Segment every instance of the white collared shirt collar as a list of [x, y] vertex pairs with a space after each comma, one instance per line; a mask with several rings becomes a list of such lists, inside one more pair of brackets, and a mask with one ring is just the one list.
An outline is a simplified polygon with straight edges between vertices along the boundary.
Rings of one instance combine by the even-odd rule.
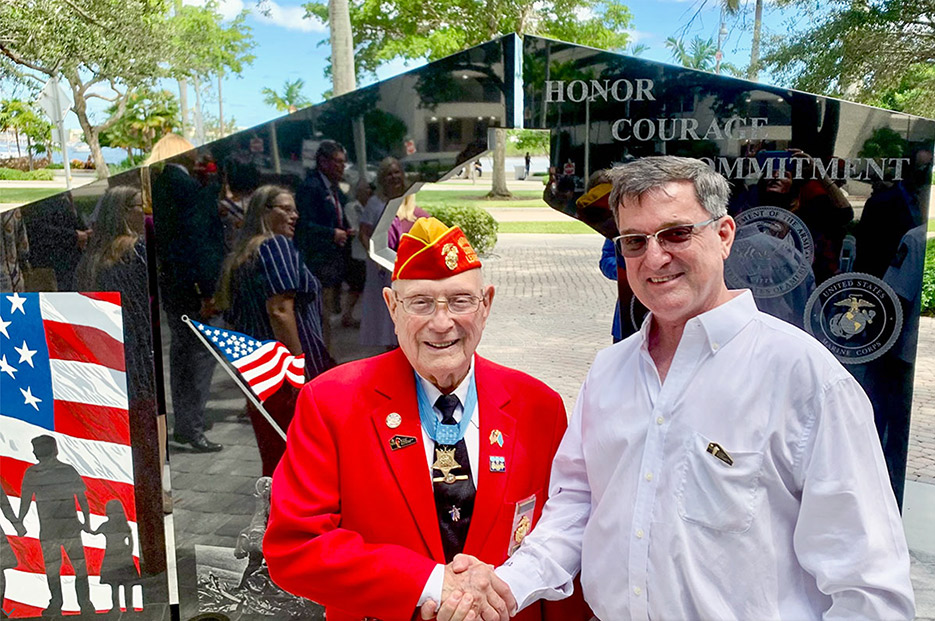
[[[470, 383], [474, 375], [474, 357], [472, 356], [470, 367], [466, 376], [456, 388], [453, 392], [458, 398], [460, 403], [454, 414], [455, 419], [460, 422]], [[433, 405], [433, 409], [439, 421], [442, 417], [440, 413], [434, 406], [435, 403], [442, 393], [436, 386], [416, 372], [416, 375], [421, 383], [429, 402]], [[472, 420], [472, 425], [477, 426], [477, 421], [475, 416]]]
[[[733, 296], [730, 300], [711, 310], [693, 317], [686, 322], [686, 326], [697, 324], [701, 326], [707, 338], [707, 343], [711, 352], [715, 353], [736, 336], [754, 317], [757, 309], [754, 299], [750, 290], [745, 289], [732, 292]], [[648, 342], [652, 318], [651, 311], [645, 318], [640, 329], [641, 341], [641, 349], [648, 352]]]

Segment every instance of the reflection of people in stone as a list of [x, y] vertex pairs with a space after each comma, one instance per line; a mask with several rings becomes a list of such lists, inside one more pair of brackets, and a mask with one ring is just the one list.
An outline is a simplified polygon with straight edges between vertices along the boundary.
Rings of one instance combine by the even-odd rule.
[[[368, 259], [366, 280], [362, 300], [362, 317], [359, 338], [361, 344], [392, 349], [398, 344], [392, 319], [387, 311], [382, 292], [384, 288], [390, 286], [391, 272]], [[361, 219], [360, 242], [364, 248], [369, 248], [369, 240], [389, 200], [402, 196], [407, 187], [406, 175], [397, 159], [388, 156], [380, 163], [377, 174], [377, 191], [368, 201]], [[397, 249], [401, 235], [409, 231], [417, 218], [430, 216], [415, 204], [415, 195], [409, 195], [400, 203], [388, 234], [388, 247], [393, 250]]]
[[248, 558], [248, 562], [237, 588], [244, 588], [249, 577], [262, 566], [263, 561], [262, 542], [266, 530], [269, 513], [269, 503], [271, 484], [271, 478], [264, 476], [256, 480], [255, 487], [255, 510], [249, 525], [239, 533], [234, 550], [234, 556], [239, 559]]
[[344, 212], [347, 197], [338, 185], [343, 179], [347, 160], [346, 151], [340, 143], [326, 139], [320, 144], [316, 154], [316, 169], [308, 171], [306, 178], [297, 190], [295, 200], [299, 217], [295, 232], [295, 244], [307, 266], [320, 282], [323, 289], [323, 328], [325, 344], [330, 346], [331, 336], [330, 315], [339, 308], [341, 283], [345, 280], [348, 258], [347, 245], [355, 232], [351, 228]]
[[884, 276], [894, 256], [905, 233], [920, 223], [920, 218], [915, 217], [912, 207], [913, 199], [906, 190], [902, 182], [882, 179], [872, 172], [872, 192], [866, 201], [855, 232], [857, 247], [855, 271], [865, 272], [880, 278]]
[[105, 539], [105, 552], [100, 571], [100, 583], [111, 586], [112, 600], [112, 610], [118, 610], [120, 601], [119, 593], [122, 587], [127, 610], [132, 608], [132, 586], [140, 580], [133, 556], [133, 535], [120, 499], [113, 499], [107, 502], [105, 509], [107, 519], [90, 533], [94, 535], [103, 535]]
[[[277, 340], [294, 355], [305, 354], [305, 376], [311, 379], [332, 365], [322, 336], [322, 286], [303, 262], [292, 241], [299, 217], [292, 193], [281, 186], [265, 185], [257, 189], [252, 195], [238, 241], [225, 263], [217, 302], [234, 330], [247, 334], [259, 340]], [[249, 400], [247, 408], [257, 439], [264, 475], [271, 476], [286, 444]], [[266, 409], [284, 431], [292, 420], [296, 391], [288, 382], [265, 401]]]
[[7, 292], [25, 292], [24, 272], [29, 256], [29, 243], [21, 209], [13, 209], [0, 214], [0, 291]]
[[[89, 505], [85, 494], [86, 486], [76, 469], [58, 459], [58, 447], [55, 438], [49, 435], [42, 435], [32, 439], [33, 451], [38, 463], [27, 468], [23, 477], [21, 500], [17, 519], [22, 522], [34, 499], [40, 523], [39, 536], [51, 598], [46, 612], [58, 612], [62, 605], [61, 568], [67, 556], [76, 574], [75, 587], [79, 606], [82, 611], [93, 611], [81, 532], [89, 528]], [[78, 520], [75, 507], [76, 500], [84, 519]]]
[[88, 242], [91, 232], [89, 228], [82, 222], [75, 209], [71, 192], [48, 198], [22, 211], [29, 238], [31, 267], [48, 267], [54, 271], [57, 290], [64, 291], [74, 290], [75, 269]]
[[174, 134], [168, 134], [159, 141], [150, 159], [176, 156], [152, 182], [152, 198], [155, 220], [157, 254], [159, 258], [160, 292], [171, 336], [169, 353], [170, 383], [174, 421], [173, 439], [180, 444], [189, 444], [195, 452], [215, 452], [223, 449], [222, 445], [208, 440], [204, 434], [206, 427], [205, 412], [215, 360], [181, 319], [183, 315], [207, 324], [216, 314], [214, 293], [224, 255], [224, 234], [214, 195], [203, 196], [201, 184], [192, 177], [196, 154], [186, 140]]

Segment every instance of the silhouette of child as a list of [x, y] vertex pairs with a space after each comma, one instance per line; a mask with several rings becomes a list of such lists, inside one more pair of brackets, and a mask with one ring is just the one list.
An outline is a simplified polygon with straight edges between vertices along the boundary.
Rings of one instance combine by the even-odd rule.
[[132, 553], [133, 549], [132, 534], [122, 503], [115, 498], [107, 502], [105, 509], [107, 518], [96, 530], [89, 531], [94, 535], [103, 534], [106, 540], [105, 553], [101, 568], [100, 583], [112, 586], [112, 610], [118, 609], [120, 603], [119, 594], [120, 586], [124, 588], [124, 600], [128, 609], [132, 609], [132, 586], [139, 581], [139, 573], [134, 562]]

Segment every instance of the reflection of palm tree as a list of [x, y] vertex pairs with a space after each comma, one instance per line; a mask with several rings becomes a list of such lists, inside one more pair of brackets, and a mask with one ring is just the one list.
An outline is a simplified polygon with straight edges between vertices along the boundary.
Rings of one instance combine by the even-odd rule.
[[[682, 38], [668, 37], [665, 42], [665, 46], [670, 49], [673, 59], [683, 66], [689, 68], [707, 71], [713, 71], [716, 63], [717, 46], [713, 38], [703, 39], [697, 35], [686, 45]], [[738, 68], [730, 63], [721, 63], [722, 70], [735, 75], [739, 74]]]
[[311, 100], [302, 93], [304, 86], [304, 79], [298, 78], [293, 81], [285, 81], [283, 85], [282, 93], [277, 93], [273, 88], [265, 87], [260, 91], [264, 96], [263, 102], [268, 105], [272, 106], [277, 110], [283, 112], [293, 112], [300, 108], [307, 106], [311, 104]]

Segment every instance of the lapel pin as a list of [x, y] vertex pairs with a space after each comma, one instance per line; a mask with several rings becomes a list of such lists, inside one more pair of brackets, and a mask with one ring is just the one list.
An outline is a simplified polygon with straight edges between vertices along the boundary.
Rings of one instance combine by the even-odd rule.
[[399, 427], [402, 421], [401, 417], [398, 413], [394, 412], [387, 415], [385, 421], [388, 428], [393, 429]]
[[497, 429], [493, 429], [490, 434], [489, 439], [491, 445], [496, 444], [502, 448], [504, 443], [503, 436], [501, 431]]
[[505, 456], [489, 456], [489, 468], [491, 472], [505, 472]]
[[417, 443], [417, 439], [412, 436], [394, 435], [389, 441], [390, 448], [394, 451], [413, 445]]

